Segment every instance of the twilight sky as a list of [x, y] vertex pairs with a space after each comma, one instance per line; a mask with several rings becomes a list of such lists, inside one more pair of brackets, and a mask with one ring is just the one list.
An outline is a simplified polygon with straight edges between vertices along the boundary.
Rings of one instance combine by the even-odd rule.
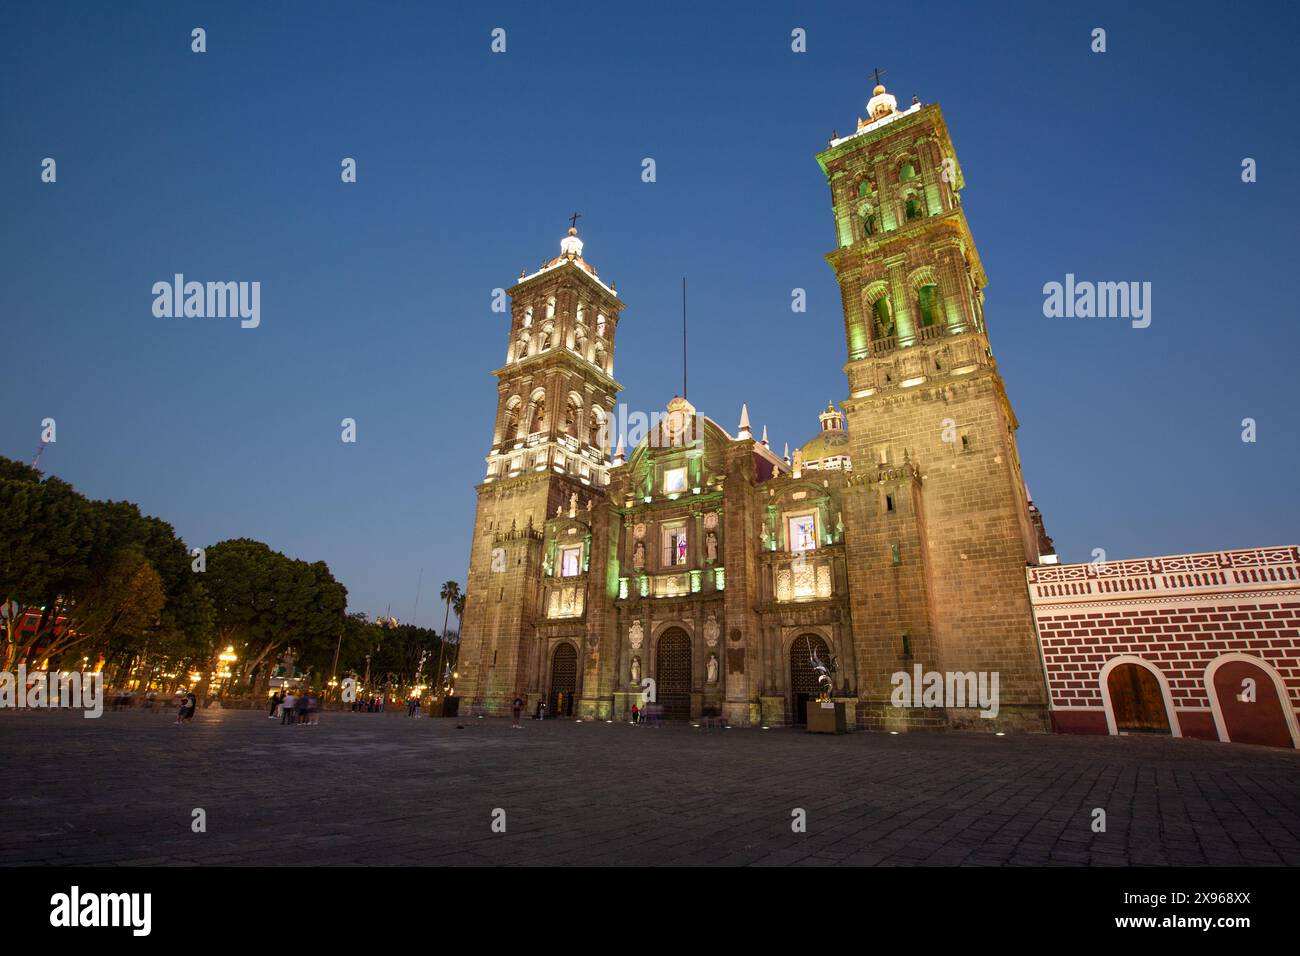
[[[680, 279], [690, 279], [690, 400], [733, 432], [742, 400], [777, 448], [811, 438], [826, 400], [846, 397], [839, 290], [823, 257], [836, 242], [827, 186], [813, 158], [832, 132], [853, 130], [878, 66], [903, 107], [913, 96], [942, 105], [967, 181], [962, 200], [990, 280], [985, 308], [990, 337], [1019, 419], [1024, 472], [1064, 560], [1088, 560], [1099, 546], [1111, 559], [1297, 541], [1296, 357], [1300, 344], [1293, 288], [1297, 245], [1295, 7], [1188, 3], [1160, 12], [1127, 4], [640, 4], [614, 15], [592, 4], [192, 3], [9, 3], [0, 12], [0, 293], [6, 373], [0, 377], [0, 455], [31, 461], [44, 417], [57, 419], [58, 438], [39, 463], [92, 497], [129, 499], [171, 522], [191, 546], [247, 535], [298, 558], [326, 560], [349, 590], [352, 609], [411, 618], [423, 568], [417, 623], [441, 626], [437, 584], [466, 576], [476, 483], [484, 473], [508, 318], [490, 310], [492, 292], [556, 254], [571, 211], [580, 210], [584, 255], [626, 300], [614, 365], [630, 410], [661, 410], [680, 384]], [[151, 286], [179, 272], [197, 280], [261, 282], [261, 327], [241, 330], [236, 319], [154, 318]], [[1153, 322], [1043, 317], [1043, 285], [1069, 274], [1093, 281], [1151, 281]], [[358, 183], [340, 183], [341, 158], [357, 159]], [[358, 443], [340, 442], [341, 418], [357, 419]], [[807, 289], [808, 313], [790, 312], [792, 288]], [[189, 51], [193, 27], [206, 28], [208, 53]], [[1259, 182], [1241, 183], [1242, 158], [1257, 160]], [[489, 52], [492, 28], [506, 29], [507, 53]], [[1092, 28], [1107, 29], [1107, 53], [1090, 52]], [[793, 28], [806, 29], [808, 53], [791, 53]], [[57, 183], [40, 182], [43, 158], [57, 160]], [[1242, 443], [1242, 418], [1257, 420], [1258, 442]], [[657, 183], [641, 182], [642, 158], [656, 159]]]

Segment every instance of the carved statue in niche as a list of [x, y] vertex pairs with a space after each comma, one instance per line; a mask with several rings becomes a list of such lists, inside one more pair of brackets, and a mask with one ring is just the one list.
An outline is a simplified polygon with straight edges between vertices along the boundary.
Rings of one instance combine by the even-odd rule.
[[578, 496], [576, 493], [572, 493], [570, 497], [569, 510], [569, 518], [576, 518]]
[[633, 564], [635, 569], [639, 571], [645, 568], [646, 551], [644, 541], [638, 540], [634, 549]]
[[792, 467], [793, 475], [798, 476], [801, 474], [803, 466], [803, 454], [801, 448], [796, 448], [793, 454]]
[[631, 663], [631, 683], [635, 685], [639, 685], [641, 678], [641, 662], [639, 656], [634, 656]]
[[712, 684], [717, 682], [718, 678], [718, 659], [716, 654], [710, 654], [707, 664], [707, 682]]
[[717, 562], [718, 556], [718, 541], [716, 533], [711, 530], [707, 533], [706, 540], [706, 558], [709, 563]]

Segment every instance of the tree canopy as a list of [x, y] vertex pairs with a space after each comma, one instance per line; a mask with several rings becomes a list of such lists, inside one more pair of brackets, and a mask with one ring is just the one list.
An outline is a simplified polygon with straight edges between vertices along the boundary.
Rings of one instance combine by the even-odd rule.
[[[432, 629], [367, 621], [364, 615], [347, 613], [347, 591], [324, 562], [294, 559], [257, 540], [238, 537], [209, 546], [197, 557], [164, 519], [143, 515], [133, 502], [90, 500], [63, 481], [17, 461], [0, 457], [0, 517], [6, 534], [0, 548], [0, 597], [4, 610], [3, 670], [12, 670], [20, 662], [63, 670], [80, 667], [83, 659], [138, 676], [202, 674], [205, 686], [220, 653], [231, 647], [236, 660], [226, 687], [238, 693], [262, 692], [288, 652], [312, 681], [349, 673], [363, 676], [368, 662], [372, 685], [435, 683], [435, 661], [444, 655], [443, 639]], [[446, 582], [440, 596], [459, 615], [464, 604], [457, 582]]]

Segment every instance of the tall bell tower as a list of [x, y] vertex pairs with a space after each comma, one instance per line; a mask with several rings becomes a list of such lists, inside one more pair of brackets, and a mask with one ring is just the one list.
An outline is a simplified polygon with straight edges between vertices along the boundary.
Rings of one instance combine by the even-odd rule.
[[511, 302], [505, 364], [496, 369], [498, 401], [485, 478], [477, 487], [478, 499], [457, 668], [456, 692], [468, 711], [502, 714], [516, 695], [526, 696], [537, 677], [535, 623], [540, 613], [543, 556], [542, 531], [547, 518], [572, 505], [604, 500], [609, 468], [609, 426], [621, 385], [612, 377], [615, 335], [623, 303], [584, 258], [575, 217], [557, 256], [521, 278], [508, 292]]
[[[990, 347], [983, 308], [986, 277], [959, 198], [965, 182], [940, 107], [916, 102], [902, 110], [878, 81], [855, 132], [833, 139], [817, 159], [830, 185], [837, 248], [826, 256], [840, 284], [846, 336], [849, 396], [844, 403], [854, 471], [846, 501], [846, 536], [855, 648], [861, 676], [859, 720], [876, 727], [939, 724], [991, 729], [1020, 725], [1040, 731], [1045, 726], [1046, 704], [1023, 568], [1039, 558], [1015, 437], [1017, 423]], [[921, 664], [925, 671], [997, 671], [1001, 711], [996, 719], [979, 718], [974, 708], [914, 710], [891, 706], [891, 675]]]

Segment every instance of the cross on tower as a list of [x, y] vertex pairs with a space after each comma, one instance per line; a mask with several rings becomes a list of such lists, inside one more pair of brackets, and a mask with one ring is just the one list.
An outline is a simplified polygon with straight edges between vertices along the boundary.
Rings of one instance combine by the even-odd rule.
[[880, 78], [883, 74], [887, 72], [878, 68], [874, 68], [873, 72], [875, 80], [875, 85], [881, 85]]
[[581, 218], [581, 214], [575, 211], [569, 218], [570, 219], [571, 227], [576, 229], [576, 223], [577, 219]]

